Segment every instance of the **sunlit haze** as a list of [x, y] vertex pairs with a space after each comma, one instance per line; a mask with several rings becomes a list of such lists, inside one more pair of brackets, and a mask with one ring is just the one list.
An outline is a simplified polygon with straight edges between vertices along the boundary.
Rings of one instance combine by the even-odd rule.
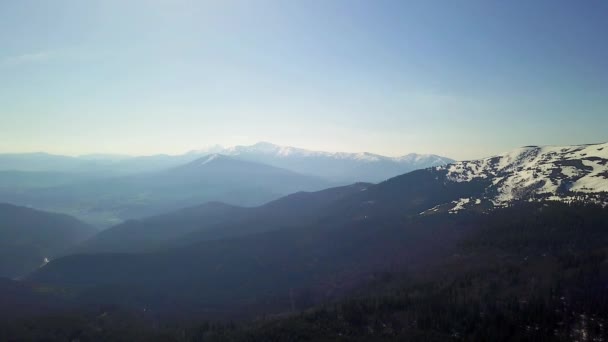
[[0, 152], [23, 152], [42, 151], [59, 154], [114, 153], [138, 155], [162, 153], [177, 154], [215, 144], [227, 145], [250, 144], [260, 141], [324, 151], [365, 151], [394, 156], [411, 152], [433, 153], [459, 159], [484, 157], [524, 145], [575, 144], [608, 141], [608, 43], [607, 1], [568, 1], [294, 1], [2, 1], [0, 5]]
[[380, 341], [608, 341], [608, 0], [0, 0], [0, 341], [127, 341], [131, 342]]

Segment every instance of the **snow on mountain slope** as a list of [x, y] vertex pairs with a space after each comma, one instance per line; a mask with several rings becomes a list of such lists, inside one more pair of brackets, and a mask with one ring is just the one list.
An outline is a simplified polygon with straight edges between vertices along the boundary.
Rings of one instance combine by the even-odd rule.
[[200, 154], [219, 153], [240, 159], [264, 163], [302, 173], [309, 174], [340, 182], [347, 183], [359, 181], [378, 182], [414, 170], [443, 165], [454, 161], [451, 159], [435, 155], [414, 153], [399, 157], [389, 157], [366, 152], [357, 153], [313, 151], [289, 146], [281, 146], [266, 142], [260, 142], [250, 146], [237, 146], [225, 148], [216, 145], [204, 150], [190, 152]]
[[[608, 188], [608, 143], [599, 144], [568, 146], [527, 146], [496, 156], [478, 160], [458, 162], [435, 169], [447, 171], [446, 178], [448, 182], [463, 182], [486, 181], [488, 185], [482, 197], [496, 206], [502, 206], [517, 200], [537, 200], [544, 199], [548, 200], [571, 201], [577, 199], [586, 199], [592, 201], [606, 203]], [[465, 204], [474, 203], [468, 199], [461, 199], [456, 205], [455, 211], [461, 210]]]
[[203, 150], [189, 152], [198, 154], [217, 153], [226, 155], [235, 156], [250, 154], [257, 154], [272, 155], [278, 157], [324, 157], [336, 159], [346, 159], [371, 162], [384, 161], [392, 161], [400, 163], [427, 163], [443, 165], [454, 160], [431, 154], [423, 154], [411, 153], [403, 156], [395, 157], [389, 157], [367, 152], [354, 153], [346, 152], [336, 152], [314, 151], [288, 146], [283, 146], [277, 145], [267, 142], [259, 142], [253, 145], [246, 146], [241, 145], [229, 147], [223, 147], [219, 145], [215, 145]]
[[404, 156], [393, 158], [393, 159], [402, 163], [408, 163], [414, 165], [427, 165], [426, 167], [438, 166], [445, 165], [446, 163], [452, 161], [447, 158], [432, 154], [421, 154], [411, 153]]

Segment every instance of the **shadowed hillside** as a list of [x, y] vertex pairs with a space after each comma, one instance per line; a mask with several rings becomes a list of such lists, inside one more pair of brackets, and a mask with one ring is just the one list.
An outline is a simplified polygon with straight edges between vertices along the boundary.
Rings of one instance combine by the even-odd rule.
[[95, 234], [95, 229], [67, 215], [50, 213], [40, 211], [8, 204], [0, 204], [0, 277], [20, 277], [44, 264], [46, 259], [51, 259], [60, 253]]

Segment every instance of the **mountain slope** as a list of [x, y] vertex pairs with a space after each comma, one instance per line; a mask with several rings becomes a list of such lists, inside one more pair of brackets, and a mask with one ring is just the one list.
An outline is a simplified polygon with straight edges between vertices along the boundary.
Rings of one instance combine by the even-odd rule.
[[234, 238], [204, 241], [166, 250], [140, 254], [114, 254], [71, 255], [52, 262], [31, 276], [30, 280], [52, 286], [69, 287], [85, 302], [119, 304], [134, 307], [145, 307], [161, 313], [192, 313], [218, 315], [239, 315], [264, 309], [285, 310], [290, 307], [290, 295], [303, 307], [322, 299], [327, 299], [345, 292], [364, 282], [367, 277], [377, 271], [405, 267], [414, 269], [431, 263], [444, 256], [467, 229], [466, 225], [421, 217], [417, 222], [392, 222], [388, 221], [356, 222], [339, 226], [316, 224], [312, 226], [278, 230]]
[[52, 257], [77, 243], [82, 241], [95, 233], [93, 228], [67, 215], [49, 213], [7, 204], [0, 204], [0, 277], [16, 277], [21, 276], [43, 265], [46, 259]]
[[[603, 341], [608, 337], [605, 327], [608, 322], [608, 298], [605, 293], [605, 285], [608, 280], [607, 246], [608, 242], [608, 208], [575, 205], [526, 203], [508, 208], [502, 208], [477, 218], [477, 229], [466, 238], [455, 253], [420, 277], [410, 274], [405, 276], [393, 274], [376, 277], [373, 285], [358, 291], [358, 295], [336, 303], [331, 303], [298, 314], [256, 321], [238, 330], [225, 333], [219, 341], [302, 341], [329, 340], [338, 335], [341, 340], [382, 341], [562, 341], [576, 340]], [[205, 332], [200, 332], [192, 340], [203, 338]]]
[[[422, 235], [404, 235], [404, 229], [379, 226], [364, 233], [357, 228], [350, 234], [325, 235], [325, 241], [331, 238], [340, 243], [315, 246], [314, 252], [304, 234], [287, 239], [286, 251], [263, 240], [241, 245], [245, 250], [229, 246], [235, 241], [225, 241], [220, 249], [212, 245], [209, 257], [198, 263], [192, 261], [194, 249], [183, 255], [191, 267], [209, 276], [201, 277], [197, 272], [181, 274], [159, 259], [137, 265], [131, 272], [134, 279], [128, 286], [89, 289], [88, 295], [95, 299], [85, 301], [87, 309], [59, 320], [56, 314], [34, 320], [5, 323], [8, 340], [32, 336], [58, 336], [58, 327], [65, 336], [87, 337], [91, 339], [118, 339], [134, 334], [151, 333], [161, 340], [172, 338], [189, 341], [209, 340], [216, 341], [446, 341], [534, 341], [605, 340], [608, 336], [605, 327], [608, 322], [608, 299], [605, 289], [608, 278], [608, 230], [608, 207], [551, 202], [547, 203], [521, 203], [484, 214], [450, 215], [418, 216], [419, 225], [405, 229]], [[385, 272], [358, 276], [367, 286], [354, 285], [355, 273], [345, 277], [343, 271], [357, 267], [356, 263], [382, 259]], [[99, 269], [107, 278], [125, 271], [121, 262], [128, 261], [128, 256], [107, 256], [107, 267]], [[167, 324], [159, 309], [163, 303], [184, 315], [181, 324]], [[125, 306], [136, 304], [130, 316], [118, 315], [112, 305], [118, 297]], [[425, 267], [421, 270], [387, 267], [393, 260]], [[77, 260], [63, 260], [55, 271], [56, 276], [73, 266]], [[461, 232], [460, 238], [444, 240], [443, 246], [437, 242], [451, 232]], [[234, 319], [255, 315], [255, 320], [234, 326]], [[331, 260], [338, 260], [337, 270], [320, 268]], [[204, 300], [210, 285], [217, 281], [223, 291], [211, 287], [211, 298]], [[166, 281], [157, 290], [151, 290], [149, 281]], [[226, 303], [222, 310], [214, 310], [213, 299]], [[79, 278], [77, 273], [69, 277], [75, 284], [96, 273]], [[294, 284], [317, 284], [307, 289], [289, 287]], [[87, 261], [97, 265], [100, 261], [89, 257], [80, 266], [86, 269]], [[352, 256], [353, 264], [344, 263], [343, 253]], [[385, 258], [396, 250], [405, 252], [395, 258]], [[428, 263], [428, 252], [436, 257], [436, 263]], [[187, 303], [199, 308], [201, 316], [193, 312]], [[149, 276], [148, 266], [156, 270], [156, 278]], [[51, 282], [58, 281], [47, 274], [42, 277]], [[446, 230], [436, 230], [443, 220]], [[294, 278], [293, 267], [302, 267]], [[205, 243], [198, 251], [210, 251]], [[213, 321], [192, 322], [205, 317]], [[220, 319], [230, 320], [226, 325], [218, 323]], [[226, 254], [233, 248], [239, 254]], [[313, 310], [303, 310], [319, 303]], [[282, 314], [259, 316], [272, 312]], [[326, 277], [333, 270], [335, 277]], [[411, 258], [418, 253], [422, 259]], [[149, 335], [140, 340], [152, 340]], [[419, 253], [427, 249], [427, 256]]]
[[212, 180], [216, 183], [220, 182], [244, 184], [248, 184], [253, 187], [258, 186], [280, 189], [289, 192], [297, 191], [307, 187], [312, 183], [323, 184], [327, 184], [323, 179], [304, 175], [284, 169], [256, 162], [241, 160], [219, 154], [213, 154], [195, 160], [187, 164], [170, 169], [162, 173], [163, 177], [176, 180], [180, 182], [200, 182]]
[[599, 144], [566, 146], [547, 146], [543, 147], [533, 146], [525, 147], [493, 157], [474, 161], [457, 162], [441, 169], [447, 170], [446, 179], [451, 182], [464, 183], [471, 183], [481, 180], [490, 182], [483, 193], [478, 195], [476, 199], [490, 202], [495, 206], [505, 205], [518, 200], [538, 200], [543, 199], [569, 202], [578, 199], [602, 203], [606, 203], [608, 191], [608, 143]]

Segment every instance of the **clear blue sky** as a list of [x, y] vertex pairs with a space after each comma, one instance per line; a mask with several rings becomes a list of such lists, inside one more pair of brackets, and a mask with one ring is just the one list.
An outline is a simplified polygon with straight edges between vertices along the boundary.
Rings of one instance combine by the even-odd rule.
[[55, 1], [0, 0], [0, 152], [43, 151], [68, 154], [99, 152], [137, 154], [178, 153], [217, 143], [227, 145], [252, 143], [261, 140], [313, 149], [374, 152], [393, 156], [413, 152], [442, 154], [460, 159], [482, 157], [523, 145], [592, 143], [608, 139], [608, 1], [511, 0], [432, 1], [286, 0], [217, 1], [145, 0]]

